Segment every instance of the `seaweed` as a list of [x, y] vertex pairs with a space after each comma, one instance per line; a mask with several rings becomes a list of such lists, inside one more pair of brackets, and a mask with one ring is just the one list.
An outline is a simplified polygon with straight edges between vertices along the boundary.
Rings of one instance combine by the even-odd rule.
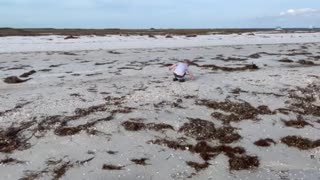
[[86, 74], [85, 76], [89, 77], [92, 76], [102, 75], [104, 73], [93, 73], [91, 74]]
[[257, 141], [254, 142], [254, 143], [256, 146], [267, 147], [271, 145], [271, 143], [276, 144], [276, 143], [273, 139], [267, 138], [265, 139], [261, 139]]
[[119, 55], [120, 54], [124, 54], [116, 51], [111, 51], [113, 50], [109, 51], [108, 52], [108, 53], [113, 54]]
[[256, 54], [252, 54], [248, 56], [249, 58], [256, 59], [260, 58], [262, 56], [258, 53], [254, 53]]
[[23, 132], [30, 127], [36, 122], [34, 121], [29, 121], [31, 122], [22, 123], [18, 126], [12, 126], [6, 129], [0, 129], [0, 152], [9, 153], [11, 153], [16, 150], [23, 150], [27, 149], [31, 147], [30, 143], [28, 143], [28, 141], [32, 136], [29, 138], [23, 136]]
[[320, 138], [319, 140], [313, 141], [307, 138], [303, 138], [299, 136], [286, 136], [281, 139], [281, 142], [285, 144], [290, 147], [294, 147], [299, 149], [302, 150], [306, 150], [315, 148], [320, 146]]
[[124, 166], [119, 166], [107, 164], [104, 164], [102, 168], [104, 170], [123, 170]]
[[150, 144], [164, 145], [172, 149], [179, 150], [188, 150], [193, 148], [193, 146], [188, 144], [184, 144], [186, 145], [180, 143], [176, 141], [173, 141], [165, 139], [157, 139], [155, 140], [146, 142]]
[[313, 127], [313, 125], [305, 121], [301, 115], [298, 115], [297, 120], [288, 120], [290, 121], [281, 120], [284, 122], [285, 126], [290, 127], [299, 128], [297, 129], [304, 128], [305, 126], [309, 126]]
[[127, 131], [138, 131], [142, 130], [146, 128], [146, 125], [143, 123], [134, 122], [126, 121], [127, 122], [123, 122], [122, 125]]
[[259, 167], [259, 160], [257, 156], [251, 156], [246, 155], [242, 156], [235, 156], [230, 158], [229, 161], [230, 170], [237, 170], [237, 171], [241, 170], [245, 170], [254, 168]]
[[144, 166], [149, 165], [144, 161], [150, 160], [147, 158], [142, 158], [138, 159], [131, 159], [131, 161], [138, 165], [140, 165]]
[[145, 124], [140, 122], [126, 121], [121, 124], [127, 131], [138, 131], [146, 129], [157, 131], [166, 130], [164, 129], [169, 129], [174, 130], [174, 128], [170, 125], [162, 123], [157, 124], [155, 123], [151, 123]]
[[209, 65], [202, 65], [198, 67], [200, 67], [213, 70], [215, 71], [218, 70], [230, 72], [239, 71], [253, 70], [257, 70], [260, 68], [257, 65], [253, 64], [248, 64], [242, 67], [223, 67], [211, 64], [207, 64]]
[[210, 163], [206, 162], [202, 163], [199, 163], [191, 161], [187, 161], [186, 164], [191, 167], [193, 168], [198, 172], [202, 170], [207, 169], [209, 167]]
[[279, 60], [279, 62], [287, 63], [291, 63], [294, 62], [294, 61], [287, 58], [282, 58], [284, 59]]
[[10, 164], [10, 165], [13, 164], [22, 164], [27, 163], [25, 161], [21, 161], [13, 158], [6, 157], [5, 159], [0, 160], [0, 165], [2, 165], [7, 164], [5, 165]]
[[37, 72], [35, 70], [31, 70], [31, 71], [21, 74], [20, 77], [25, 78], [26, 78], [35, 73]]
[[113, 116], [109, 116], [109, 117], [99, 119], [92, 122], [89, 122], [85, 124], [74, 127], [67, 127], [63, 125], [63, 124], [59, 126], [59, 127], [55, 129], [54, 133], [59, 136], [68, 136], [77, 134], [85, 129], [88, 134], [96, 135], [94, 134], [98, 133], [96, 131], [92, 131], [90, 128], [94, 126], [98, 123], [104, 121], [109, 121], [113, 119]]
[[190, 123], [185, 123], [181, 128], [180, 126], [179, 132], [182, 132], [188, 136], [196, 138], [198, 140], [205, 140], [214, 138], [216, 130], [213, 122], [208, 121], [199, 119], [195, 119], [189, 118]]
[[67, 162], [65, 162], [54, 168], [52, 174], [53, 172], [53, 176], [52, 179], [54, 180], [58, 180], [62, 178], [60, 177], [63, 177], [68, 170], [74, 166], [74, 164], [73, 164], [69, 161]]
[[160, 101], [162, 102], [156, 103], [155, 102], [154, 107], [158, 109], [160, 109], [166, 106], [170, 106], [171, 108], [175, 108], [184, 109], [186, 108], [180, 105], [181, 102], [177, 101], [177, 102], [164, 101]]
[[315, 63], [311, 61], [305, 60], [299, 60], [298, 63], [304, 65], [315, 65]]
[[64, 64], [54, 64], [56, 65], [51, 65], [48, 67], [52, 68], [59, 67], [63, 65], [66, 65]]
[[229, 162], [230, 170], [245, 170], [254, 168], [259, 167], [260, 164], [257, 156], [253, 156], [247, 155], [245, 149], [241, 147], [233, 147], [224, 145], [214, 146], [213, 147], [208, 145], [207, 142], [203, 141], [199, 142], [194, 146], [189, 144], [182, 144], [176, 141], [174, 141], [163, 139], [158, 139], [156, 140], [147, 142], [149, 143], [161, 145], [165, 145], [170, 148], [172, 149], [179, 150], [186, 150], [191, 152], [192, 153], [198, 153], [202, 158], [202, 159], [206, 161], [204, 164], [202, 164], [191, 162], [187, 162], [188, 165], [195, 168], [197, 172], [198, 171], [202, 169], [207, 168], [210, 164], [206, 162], [214, 157], [222, 153], [226, 155], [229, 159]]
[[290, 106], [290, 110], [288, 111], [292, 111], [297, 113], [300, 115], [307, 115], [320, 116], [320, 106], [314, 105], [313, 102], [315, 102], [318, 97], [319, 99], [320, 95], [319, 93], [320, 91], [320, 86], [317, 84], [314, 83], [310, 84], [306, 87], [302, 88], [297, 86], [296, 90], [289, 91], [290, 95], [289, 96], [293, 101]]
[[19, 78], [16, 76], [8, 76], [10, 77], [6, 77], [4, 80], [4, 82], [8, 84], [12, 84], [23, 83], [32, 79], [33, 78], [24, 79], [24, 80]]
[[42, 69], [38, 71], [45, 72], [49, 72], [53, 70], [51, 69]]
[[45, 175], [51, 175], [51, 179], [56, 180], [61, 179], [69, 169], [73, 168], [77, 166], [81, 166], [89, 162], [95, 158], [93, 157], [91, 157], [91, 158], [80, 161], [74, 161], [76, 162], [69, 161], [65, 161], [62, 159], [57, 160], [51, 159], [47, 160], [46, 163], [47, 166], [43, 169], [38, 171], [32, 171], [28, 170], [24, 172], [24, 177], [20, 178], [20, 180], [29, 180], [38, 179]]
[[2, 112], [0, 112], [0, 117], [6, 115], [4, 114], [15, 112], [27, 105], [31, 103], [32, 102], [24, 102], [26, 103], [21, 103], [17, 104], [14, 108], [6, 110]]
[[65, 40], [72, 39], [78, 39], [79, 37], [71, 35], [69, 35], [64, 38]]
[[266, 106], [259, 106], [256, 108], [252, 106], [247, 102], [241, 102], [243, 103], [237, 102], [232, 102], [228, 100], [224, 101], [225, 102], [220, 102], [205, 100], [199, 100], [195, 103], [198, 105], [206, 106], [209, 108], [214, 109], [218, 109], [229, 113], [231, 114], [227, 115], [217, 112], [212, 113], [212, 116], [218, 119], [223, 121], [224, 124], [228, 124], [231, 122], [238, 122], [244, 120], [249, 120], [247, 119], [256, 120], [258, 116], [258, 115], [263, 114], [261, 115], [270, 114], [275, 114]]

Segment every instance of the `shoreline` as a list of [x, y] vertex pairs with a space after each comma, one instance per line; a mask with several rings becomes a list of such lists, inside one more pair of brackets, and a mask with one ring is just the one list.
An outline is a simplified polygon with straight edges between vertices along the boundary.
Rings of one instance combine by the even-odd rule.
[[89, 29], [69, 28], [65, 29], [45, 28], [18, 28], [2, 27], [0, 30], [0, 36], [40, 36], [44, 34], [49, 35], [62, 35], [66, 36], [71, 35], [77, 36], [86, 35], [96, 35], [100, 36], [111, 35], [122, 35], [126, 36], [133, 35], [141, 35], [139, 36], [150, 35], [197, 35], [220, 34], [234, 34], [234, 33], [238, 34], [258, 32], [272, 32], [276, 33], [279, 32], [286, 33], [290, 33], [319, 32], [320, 30], [319, 28], [285, 28], [281, 29], [269, 28], [220, 28], [215, 29], [213, 28], [209, 28], [191, 29], [193, 28], [185, 29], [156, 29], [152, 28], [148, 29], [121, 29], [117, 28], [101, 29]]

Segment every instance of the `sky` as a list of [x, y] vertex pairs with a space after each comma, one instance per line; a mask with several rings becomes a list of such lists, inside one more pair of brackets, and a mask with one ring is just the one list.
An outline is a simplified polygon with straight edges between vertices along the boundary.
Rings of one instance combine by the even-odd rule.
[[154, 28], [273, 28], [278, 26], [291, 28], [296, 27], [320, 27], [320, 0], [59, 0], [0, 0], [0, 27], [27, 28], [127, 28], [131, 29]]

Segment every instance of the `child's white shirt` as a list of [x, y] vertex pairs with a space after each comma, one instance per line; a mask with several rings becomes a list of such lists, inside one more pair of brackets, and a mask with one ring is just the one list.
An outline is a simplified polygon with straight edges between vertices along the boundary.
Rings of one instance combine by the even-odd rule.
[[189, 69], [187, 65], [188, 64], [182, 63], [178, 63], [175, 69], [174, 73], [177, 75], [182, 76], [186, 73], [187, 73]]

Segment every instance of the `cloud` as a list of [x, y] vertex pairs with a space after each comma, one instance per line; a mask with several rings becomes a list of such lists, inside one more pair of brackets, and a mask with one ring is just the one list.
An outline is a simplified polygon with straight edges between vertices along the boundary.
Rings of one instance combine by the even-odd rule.
[[320, 11], [315, 9], [309, 8], [303, 8], [301, 9], [289, 9], [286, 11], [280, 13], [280, 16], [291, 16], [306, 15], [311, 15], [316, 13], [320, 13]]
[[320, 10], [318, 9], [306, 8], [303, 8], [299, 9], [289, 9], [283, 12], [269, 16], [265, 16], [259, 17], [252, 19], [247, 20], [247, 26], [250, 27], [259, 27], [263, 28], [267, 27], [274, 28], [278, 26], [280, 26], [284, 28], [307, 28], [312, 26], [315, 27], [320, 27]]
[[[160, 1], [140, 0], [65, 0], [61, 1], [53, 0], [0, 0], [0, 26], [21, 27], [52, 27], [69, 28], [73, 27], [92, 28], [148, 28], [152, 27], [159, 28], [232, 28], [236, 27], [241, 28], [246, 27], [250, 28], [261, 27], [274, 27], [278, 26], [287, 27], [305, 27], [312, 25], [320, 27], [320, 1], [306, 0], [302, 2], [298, 0], [294, 3], [290, 0], [281, 0], [280, 5], [278, 0], [271, 0], [263, 4], [255, 0], [246, 0], [234, 2], [234, 0], [228, 0], [224, 1], [218, 0], [164, 0]], [[230, 2], [234, 5], [230, 7]], [[290, 7], [299, 7], [290, 9]], [[304, 7], [313, 7], [311, 8], [302, 8]]]

